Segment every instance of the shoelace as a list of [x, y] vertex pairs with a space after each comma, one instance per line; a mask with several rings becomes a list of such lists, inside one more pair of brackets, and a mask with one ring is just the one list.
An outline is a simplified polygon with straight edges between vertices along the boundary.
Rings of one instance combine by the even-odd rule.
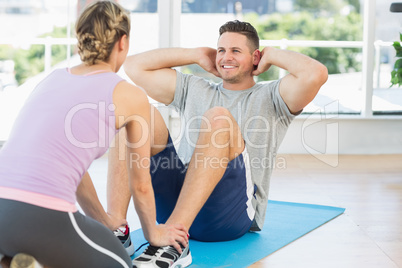
[[118, 230], [113, 231], [116, 236], [124, 236], [125, 235], [120, 229], [116, 229]]
[[121, 231], [119, 230], [121, 229], [116, 229], [118, 230], [113, 231], [114, 235], [117, 236], [124, 236], [123, 232]]
[[174, 258], [174, 262], [175, 261], [179, 258], [181, 254], [173, 247], [171, 246], [169, 246], [165, 248], [165, 252]]
[[156, 254], [156, 253], [160, 248], [161, 247], [157, 247], [150, 245], [145, 249], [144, 254], [152, 256]]

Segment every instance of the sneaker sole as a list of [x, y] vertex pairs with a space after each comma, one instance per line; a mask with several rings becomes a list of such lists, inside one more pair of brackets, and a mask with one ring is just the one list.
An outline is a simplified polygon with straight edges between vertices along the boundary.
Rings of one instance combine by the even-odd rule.
[[10, 268], [38, 268], [43, 267], [36, 262], [35, 258], [30, 255], [23, 253], [19, 253], [13, 257], [10, 266]]
[[189, 255], [184, 258], [180, 259], [172, 265], [172, 268], [183, 268], [189, 266], [192, 262], [192, 257], [190, 253]]

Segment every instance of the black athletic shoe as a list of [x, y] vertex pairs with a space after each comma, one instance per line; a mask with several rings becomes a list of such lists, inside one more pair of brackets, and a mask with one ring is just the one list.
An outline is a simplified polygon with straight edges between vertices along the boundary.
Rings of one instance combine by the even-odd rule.
[[139, 256], [132, 261], [134, 267], [141, 268], [162, 268], [187, 267], [192, 263], [192, 259], [189, 247], [185, 248], [181, 247], [183, 252], [181, 255], [173, 246], [160, 247], [156, 247], [149, 245], [147, 249]]
[[131, 256], [134, 254], [135, 250], [134, 251], [134, 246], [131, 241], [130, 232], [129, 226], [127, 225], [123, 228], [118, 228], [118, 229], [114, 231], [115, 236], [120, 240], [129, 256]]

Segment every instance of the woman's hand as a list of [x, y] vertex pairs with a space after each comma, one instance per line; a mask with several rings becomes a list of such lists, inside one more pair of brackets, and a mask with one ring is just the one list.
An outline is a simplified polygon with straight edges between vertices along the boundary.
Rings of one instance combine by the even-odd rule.
[[127, 221], [128, 220], [115, 217], [112, 215], [108, 213], [107, 214], [108, 217], [105, 222], [102, 223], [106, 226], [106, 227], [112, 231], [114, 231], [121, 227], [123, 227], [127, 225]]

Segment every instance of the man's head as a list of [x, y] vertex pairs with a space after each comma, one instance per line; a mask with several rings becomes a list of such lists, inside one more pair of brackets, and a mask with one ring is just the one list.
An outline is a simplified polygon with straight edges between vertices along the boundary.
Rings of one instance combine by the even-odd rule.
[[254, 27], [250, 24], [246, 22], [241, 22], [236, 20], [225, 23], [219, 30], [220, 36], [218, 41], [218, 45], [216, 59], [216, 67], [223, 81], [223, 86], [228, 89], [240, 90], [249, 88], [255, 84], [252, 73], [259, 62], [261, 54], [259, 50], [259, 40], [258, 35]]
[[232, 21], [230, 21], [221, 26], [219, 30], [219, 36], [222, 36], [223, 33], [228, 32], [232, 32], [241, 34], [247, 37], [248, 42], [249, 40], [250, 51], [252, 52], [257, 49], [259, 49], [259, 38], [258, 34], [256, 30], [251, 24], [247, 22], [243, 22], [236, 20]]

